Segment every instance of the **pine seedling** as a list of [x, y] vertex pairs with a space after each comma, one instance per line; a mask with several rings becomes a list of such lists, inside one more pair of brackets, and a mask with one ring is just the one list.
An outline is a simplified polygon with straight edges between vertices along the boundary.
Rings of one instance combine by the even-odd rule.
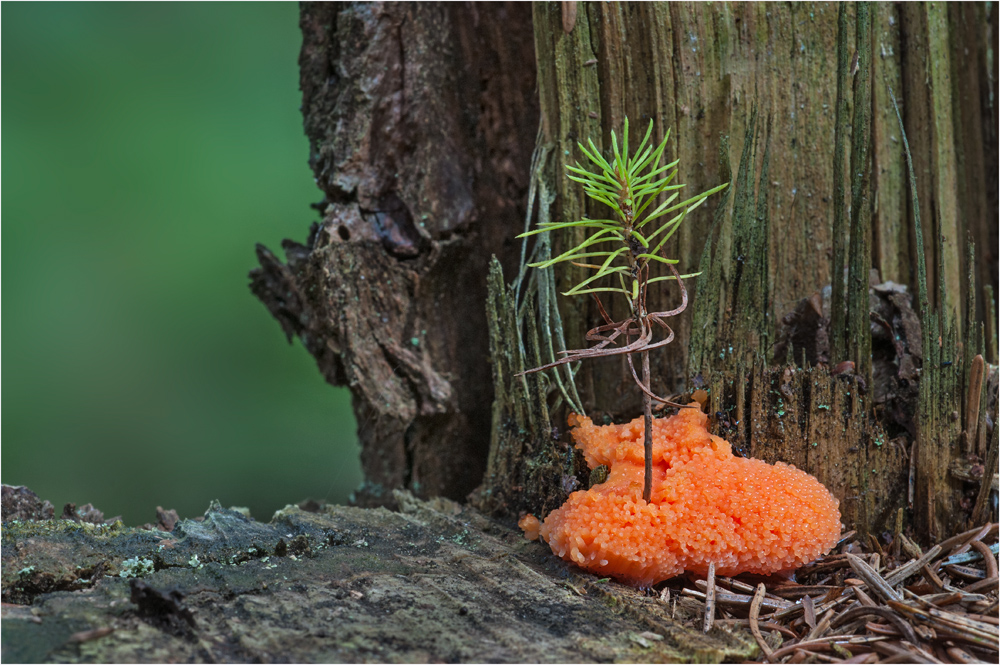
[[[651, 120], [644, 138], [630, 157], [629, 150], [629, 122], [625, 118], [620, 150], [615, 132], [611, 133], [613, 160], [608, 161], [588, 138], [589, 148], [578, 142], [579, 149], [590, 161], [590, 168], [567, 165], [567, 178], [582, 184], [587, 195], [611, 209], [613, 218], [541, 223], [540, 228], [521, 234], [519, 238], [572, 227], [582, 227], [590, 233], [583, 241], [558, 256], [528, 266], [543, 269], [565, 261], [595, 272], [563, 294], [568, 296], [590, 294], [595, 298], [604, 323], [588, 330], [586, 340], [598, 343], [590, 348], [564, 351], [562, 359], [524, 372], [531, 373], [590, 358], [625, 355], [633, 378], [643, 394], [645, 431], [645, 476], [643, 499], [650, 502], [652, 475], [652, 400], [678, 407], [684, 407], [651, 392], [649, 350], [668, 345], [675, 335], [664, 319], [680, 314], [687, 307], [688, 299], [683, 280], [698, 274], [680, 275], [675, 267], [679, 260], [661, 256], [661, 250], [687, 216], [711, 195], [727, 187], [727, 183], [680, 202], [675, 202], [683, 185], [673, 184], [679, 160], [660, 166], [670, 131], [656, 148], [649, 142], [654, 127]], [[678, 308], [669, 311], [649, 312], [646, 307], [649, 284], [677, 280], [682, 300]], [[629, 316], [620, 321], [612, 321], [600, 299], [599, 293], [621, 293], [629, 303]], [[650, 278], [650, 262], [664, 263], [672, 274]], [[632, 356], [640, 353], [642, 365], [642, 379], [637, 375]], [[666, 199], [656, 205], [661, 194], [667, 194]], [[660, 329], [659, 340], [654, 326]]]

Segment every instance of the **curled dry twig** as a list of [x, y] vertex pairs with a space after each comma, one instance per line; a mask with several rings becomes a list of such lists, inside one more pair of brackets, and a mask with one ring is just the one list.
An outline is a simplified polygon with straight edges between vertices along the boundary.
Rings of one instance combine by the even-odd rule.
[[[639, 308], [628, 317], [616, 322], [611, 319], [598, 296], [593, 294], [605, 323], [589, 330], [584, 337], [589, 341], [597, 341], [597, 345], [589, 348], [559, 351], [564, 357], [551, 363], [527, 370], [521, 374], [529, 374], [554, 368], [566, 364], [588, 359], [621, 355], [626, 355], [634, 379], [644, 393], [652, 399], [679, 408], [688, 407], [653, 394], [636, 374], [631, 355], [665, 346], [674, 340], [674, 333], [664, 319], [678, 315], [684, 311], [688, 304], [688, 294], [682, 278], [672, 264], [668, 266], [679, 284], [682, 300], [681, 305], [673, 310], [658, 312], [646, 312], [646, 303], [649, 265], [641, 273]], [[654, 323], [665, 331], [664, 338], [654, 342]], [[618, 339], [624, 335], [626, 346], [617, 347]]]

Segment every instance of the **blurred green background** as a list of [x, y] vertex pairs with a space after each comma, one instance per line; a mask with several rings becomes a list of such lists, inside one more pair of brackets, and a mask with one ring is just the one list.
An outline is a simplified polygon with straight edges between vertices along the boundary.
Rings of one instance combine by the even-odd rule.
[[279, 253], [282, 237], [304, 240], [316, 213], [307, 206], [323, 197], [313, 182], [299, 109], [297, 57], [300, 44], [297, 4], [74, 4], [2, 4], [2, 481], [26, 485], [60, 508], [64, 502], [92, 503], [110, 516], [121, 514], [129, 525], [155, 520], [155, 507], [176, 508], [183, 517], [202, 514], [211, 499], [250, 508], [255, 517], [267, 521], [275, 509], [309, 497], [342, 503], [361, 479], [355, 425], [346, 389], [328, 386], [299, 342], [289, 347], [278, 324], [249, 292], [247, 273], [255, 265], [254, 242], [262, 242]]

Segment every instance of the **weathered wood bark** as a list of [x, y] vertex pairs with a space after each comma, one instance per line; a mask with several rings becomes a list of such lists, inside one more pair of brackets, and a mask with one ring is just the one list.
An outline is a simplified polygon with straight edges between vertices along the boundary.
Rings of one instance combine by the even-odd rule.
[[254, 290], [282, 324], [288, 337], [299, 336], [329, 382], [351, 387], [366, 480], [357, 497], [361, 503], [392, 503], [391, 489], [406, 487], [418, 495], [462, 498], [480, 482], [488, 453], [491, 397], [485, 313], [487, 263], [494, 252], [510, 267], [514, 260], [513, 230], [522, 217], [537, 120], [530, 5], [484, 4], [303, 4], [301, 19], [304, 41], [300, 60], [305, 126], [311, 145], [310, 163], [325, 197], [319, 207], [324, 217], [304, 246], [286, 241], [287, 266], [262, 247], [257, 250], [262, 265], [252, 276]]
[[[837, 124], [838, 6], [824, 3], [772, 4], [537, 3], [533, 6], [360, 4], [303, 6], [302, 82], [305, 114], [324, 217], [305, 246], [287, 243], [288, 266], [262, 249], [253, 287], [291, 335], [299, 335], [330, 381], [353, 389], [367, 483], [359, 500], [390, 501], [392, 487], [459, 498], [479, 482], [493, 441], [484, 499], [497, 512], [541, 511], [585, 476], [565, 442], [524, 428], [540, 418], [558, 427], [564, 417], [553, 381], [529, 387], [496, 372], [493, 432], [484, 304], [488, 256], [496, 254], [508, 280], [514, 279], [529, 186], [534, 185], [536, 218], [562, 220], [600, 212], [562, 173], [579, 158], [575, 142], [590, 137], [603, 150], [627, 114], [635, 126], [653, 118], [657, 137], [672, 128], [671, 158], [680, 158], [680, 179], [692, 194], [729, 179], [733, 190], [692, 214], [666, 248], [685, 273], [703, 266], [692, 308], [675, 322], [676, 342], [653, 358], [653, 391], [668, 395], [703, 385], [710, 389], [716, 429], [750, 454], [797, 463], [832, 485], [850, 525], [878, 531], [897, 504], [913, 507], [923, 534], [961, 524], [957, 498], [962, 490], [943, 469], [959, 450], [952, 439], [969, 426], [929, 415], [930, 381], [918, 392], [918, 371], [932, 350], [913, 313], [937, 312], [954, 340], [996, 362], [995, 332], [974, 330], [994, 305], [997, 253], [996, 106], [989, 102], [991, 49], [996, 53], [996, 13], [984, 5], [876, 4], [861, 23], [854, 4], [846, 5], [844, 46], [867, 70], [845, 72], [843, 120]], [[534, 302], [541, 356], [559, 350], [548, 341], [564, 329], [567, 347], [578, 348], [599, 314], [589, 301], [551, 297], [580, 278], [572, 267], [554, 274], [555, 285], [518, 287], [509, 303]], [[622, 419], [639, 413], [639, 398], [621, 358], [582, 366], [575, 382], [588, 413]], [[953, 379], [933, 384], [940, 414], [952, 399], [959, 414], [971, 355], [941, 347], [933, 357]], [[918, 244], [901, 138], [888, 89], [898, 96], [912, 150], [925, 232]], [[909, 459], [918, 488], [926, 478], [950, 487], [933, 511], [910, 505]], [[834, 145], [839, 138], [845, 147], [844, 164], [867, 169], [867, 177], [845, 172], [843, 196], [834, 196]], [[838, 250], [854, 285], [830, 301], [823, 290], [847, 276], [831, 272]], [[829, 319], [841, 311], [849, 342], [831, 356]], [[917, 257], [927, 255], [928, 311], [917, 307]], [[905, 284], [908, 294], [889, 286], [866, 295], [868, 268], [878, 270], [878, 282]], [[651, 306], [669, 308], [678, 296], [669, 287], [652, 296]], [[517, 349], [524, 364], [525, 342], [494, 340], [494, 348]], [[826, 369], [850, 359], [858, 371], [832, 376]], [[552, 239], [552, 252], [579, 240], [568, 232]], [[970, 235], [978, 248], [971, 261], [962, 250]], [[842, 234], [831, 232], [837, 211], [845, 221]], [[868, 158], [850, 152], [867, 143]], [[510, 404], [533, 394], [536, 404]], [[511, 327], [527, 324], [522, 311]]]
[[[734, 154], [741, 151], [752, 102], [757, 100], [762, 116], [773, 117], [772, 154], [779, 156], [770, 166], [767, 212], [771, 227], [768, 239], [770, 301], [766, 314], [772, 325], [800, 299], [830, 284], [831, 224], [836, 203], [832, 195], [835, 126], [837, 6], [823, 3], [790, 5], [721, 3], [708, 5], [661, 4], [580, 5], [572, 33], [563, 32], [561, 8], [555, 4], [536, 4], [536, 34], [545, 139], [559, 144], [552, 170], [558, 194], [554, 219], [591, 213], [579, 187], [561, 177], [563, 164], [577, 161], [576, 140], [590, 136], [601, 147], [627, 114], [632, 119], [654, 118], [660, 133], [672, 127], [682, 180], [693, 193], [718, 184], [717, 161], [720, 135], [729, 137]], [[873, 263], [881, 278], [916, 287], [915, 254], [907, 249], [914, 227], [903, 218], [909, 201], [901, 143], [885, 84], [904, 71], [915, 80], [902, 88], [908, 110], [951, 93], [914, 78], [927, 70], [928, 57], [916, 47], [898, 47], [901, 38], [919, 39], [923, 33], [903, 33], [895, 5], [877, 5], [871, 29], [876, 35], [873, 58], [873, 134], [879, 157], [873, 173], [880, 178], [873, 234], [885, 248]], [[987, 188], [980, 189], [980, 215], [935, 214], [926, 236], [965, 237], [967, 228], [977, 238], [980, 266], [993, 266], [996, 205]], [[695, 270], [713, 215], [707, 205], [686, 223], [669, 253], [682, 260], [682, 269]], [[933, 133], [926, 117], [907, 122], [907, 133], [923, 152], [938, 150], [951, 155], [957, 150], [955, 134]], [[666, 390], [684, 383], [688, 351], [682, 342], [658, 360]], [[961, 34], [949, 34], [947, 22], [935, 35], [950, 52], [963, 52], [967, 39], [985, 49], [986, 29], [984, 15], [975, 34], [967, 18]], [[955, 259], [944, 259], [954, 283], [955, 314], [960, 313], [963, 300], [961, 248], [965, 241], [956, 240]], [[995, 144], [980, 138], [963, 142], [960, 149], [986, 161], [995, 161]], [[579, 342], [593, 316], [588, 303], [565, 306], [580, 311], [577, 322], [566, 322]], [[929, 165], [916, 173], [930, 200], [931, 183], [955, 200], [957, 189], [932, 180]], [[951, 126], [955, 119], [949, 106], [932, 116], [935, 123]], [[853, 5], [848, 6], [848, 41], [852, 51], [855, 45]], [[985, 62], [962, 75], [986, 82]], [[573, 284], [578, 274], [560, 276], [560, 285]], [[928, 247], [929, 263], [938, 263], [932, 240]], [[937, 8], [914, 4], [923, 17]], [[557, 245], [566, 246], [574, 240], [569, 232]], [[890, 248], [906, 257], [889, 260]], [[583, 374], [603, 375], [604, 369], [591, 369]], [[954, 233], [941, 225], [959, 225]], [[618, 379], [616, 366], [606, 370]]]
[[544, 374], [536, 373], [523, 375], [523, 371], [552, 361], [552, 351], [544, 355], [534, 310], [536, 300], [544, 297], [545, 289], [530, 289], [521, 307], [517, 306], [518, 289], [506, 286], [501, 265], [495, 259], [490, 266], [487, 308], [494, 382], [494, 425], [485, 477], [476, 504], [488, 512], [503, 515], [518, 515], [524, 512], [534, 512], [543, 515], [560, 506], [585, 478], [580, 475], [585, 466], [571, 447], [560, 437], [558, 428], [552, 428], [549, 404], [549, 382]]
[[[285, 507], [267, 524], [213, 503], [203, 521], [181, 520], [170, 532], [52, 519], [10, 521], [5, 491], [2, 575], [2, 657], [4, 662], [717, 662], [752, 658], [758, 650], [749, 634], [713, 630], [708, 636], [679, 623], [691, 608], [681, 602], [674, 621], [670, 605], [629, 587], [580, 574], [549, 554], [543, 544], [527, 542], [517, 530], [447, 500], [420, 502], [406, 492], [396, 492], [400, 512], [337, 506]], [[638, 636], [655, 632], [658, 640]]]

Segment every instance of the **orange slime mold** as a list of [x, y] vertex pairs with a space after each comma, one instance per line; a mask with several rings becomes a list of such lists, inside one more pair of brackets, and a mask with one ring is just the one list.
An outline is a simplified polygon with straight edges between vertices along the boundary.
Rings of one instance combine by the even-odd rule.
[[838, 502], [816, 478], [782, 462], [772, 466], [760, 460], [735, 457], [728, 442], [707, 432], [707, 416], [694, 407], [672, 417], [653, 421], [653, 479], [651, 503], [642, 501], [644, 466], [642, 417], [623, 425], [595, 426], [589, 418], [571, 415], [572, 436], [592, 469], [603, 464], [611, 467], [607, 481], [586, 491], [573, 492], [564, 505], [546, 516], [539, 534], [559, 556], [591, 572], [642, 585], [650, 585], [687, 571], [705, 574], [713, 561], [718, 575], [730, 576], [745, 572], [768, 574], [798, 567], [831, 550], [841, 531]]

